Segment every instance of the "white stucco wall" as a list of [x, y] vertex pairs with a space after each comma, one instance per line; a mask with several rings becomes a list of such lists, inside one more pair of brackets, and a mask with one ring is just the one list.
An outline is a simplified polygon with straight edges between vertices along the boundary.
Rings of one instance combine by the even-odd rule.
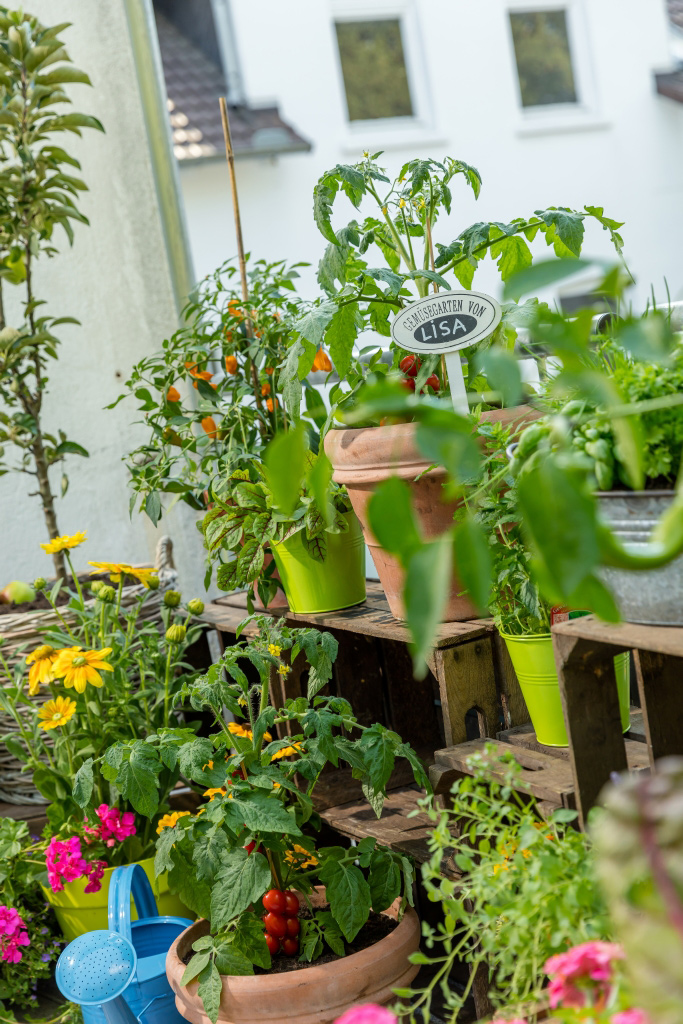
[[[54, 431], [60, 426], [90, 451], [90, 459], [69, 458], [66, 466], [71, 482], [66, 497], [57, 504], [61, 532], [88, 531], [89, 542], [75, 552], [76, 565], [85, 567], [87, 559], [138, 562], [153, 558], [157, 536], [167, 531], [174, 539], [176, 560], [187, 597], [202, 593], [203, 551], [191, 517], [179, 509], [155, 532], [146, 516], [128, 514], [127, 472], [120, 458], [142, 438], [132, 403], [124, 402], [111, 412], [103, 408], [117, 397], [134, 361], [157, 348], [176, 327], [177, 314], [123, 0], [98, 2], [96, 16], [91, 0], [33, 0], [29, 9], [49, 24], [68, 19], [74, 23], [63, 35], [75, 64], [88, 72], [94, 87], [68, 86], [75, 108], [96, 115], [106, 127], [105, 135], [88, 130], [82, 139], [66, 135], [63, 144], [83, 162], [82, 174], [90, 189], [81, 202], [91, 227], [76, 226], [75, 245], [53, 260], [43, 261], [36, 275], [36, 293], [47, 301], [50, 314], [77, 316], [83, 326], [61, 328], [62, 344], [59, 363], [50, 367], [50, 389], [45, 405], [45, 428]], [[52, 561], [38, 546], [47, 539], [39, 499], [27, 497], [26, 478], [13, 475], [0, 478], [0, 582], [52, 573]], [[60, 471], [53, 473], [53, 484], [58, 492]]]
[[[533, 0], [524, 4], [503, 0], [300, 0], [285, 5], [278, 0], [233, 0], [232, 5], [247, 94], [251, 103], [279, 102], [281, 115], [315, 145], [311, 153], [237, 162], [246, 246], [261, 257], [318, 261], [325, 245], [312, 220], [312, 188], [320, 173], [339, 162], [354, 162], [365, 148], [386, 150], [380, 161], [394, 171], [410, 156], [450, 154], [477, 166], [485, 183], [478, 203], [461, 184], [456, 184], [453, 216], [439, 225], [436, 238], [448, 242], [475, 220], [508, 220], [547, 206], [603, 205], [609, 216], [625, 221], [626, 256], [638, 283], [632, 297], [638, 304], [647, 300], [651, 282], [661, 298], [666, 276], [673, 294], [683, 297], [683, 267], [679, 258], [683, 221], [683, 107], [656, 94], [652, 72], [671, 66], [663, 0], [565, 0], [575, 16], [574, 56], [590, 111], [569, 126], [560, 118], [539, 134], [530, 133], [518, 103], [516, 73], [507, 17], [509, 8], [553, 7]], [[425, 116], [423, 126], [387, 133], [381, 126], [353, 132], [347, 122], [332, 19], [356, 13], [403, 14]], [[226, 170], [219, 162], [180, 166], [194, 261], [199, 274], [208, 272], [235, 249]], [[587, 237], [586, 254], [610, 254], [607, 235], [592, 226]], [[474, 286], [496, 288], [497, 275], [478, 271]], [[349, 204], [336, 215], [340, 224], [353, 215]], [[314, 274], [306, 276], [306, 291], [315, 294]]]

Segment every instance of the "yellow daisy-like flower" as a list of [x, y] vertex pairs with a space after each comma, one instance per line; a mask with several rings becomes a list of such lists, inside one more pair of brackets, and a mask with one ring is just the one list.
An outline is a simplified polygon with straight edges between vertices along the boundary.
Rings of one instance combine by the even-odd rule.
[[39, 690], [40, 685], [48, 684], [55, 679], [53, 668], [58, 652], [48, 644], [40, 646], [26, 657], [27, 665], [31, 665], [29, 672], [29, 695], [34, 696]]
[[[231, 722], [228, 725], [228, 729], [231, 734], [250, 740], [254, 737], [252, 731], [239, 723]], [[272, 742], [272, 735], [267, 731], [264, 735], [264, 742]]]
[[188, 815], [192, 812], [186, 811], [178, 811], [165, 814], [159, 820], [157, 828], [157, 834], [161, 834], [164, 828], [175, 826], [180, 817]]
[[43, 720], [38, 724], [41, 729], [48, 730], [63, 726], [72, 718], [76, 710], [76, 702], [67, 697], [58, 697], [45, 703], [42, 708], [38, 711], [38, 717]]
[[295, 744], [283, 748], [279, 750], [272, 755], [271, 761], [273, 761], [297, 754], [302, 750], [300, 744]]
[[285, 664], [281, 664], [278, 668], [278, 673], [282, 675], [283, 677], [287, 675], [291, 672], [291, 666]]
[[39, 545], [47, 554], [51, 554], [74, 548], [86, 541], [86, 532], [80, 532], [70, 536], [65, 535], [54, 539], [49, 542]]
[[206, 790], [203, 794], [203, 796], [209, 798], [211, 801], [215, 796], [216, 794], [225, 795], [227, 791], [225, 787], [214, 787]]
[[147, 588], [149, 588], [149, 579], [158, 577], [158, 570], [155, 568], [144, 568], [134, 567], [125, 563], [118, 563], [98, 562], [90, 561], [88, 564], [95, 567], [91, 572], [91, 574], [105, 573], [109, 574], [111, 581], [117, 583], [121, 581], [122, 577], [131, 577], [136, 580]]
[[86, 651], [77, 646], [59, 651], [53, 669], [55, 678], [63, 678], [65, 688], [74, 687], [78, 693], [83, 693], [88, 683], [96, 687], [102, 687], [103, 681], [99, 671], [113, 671], [112, 665], [104, 659], [112, 652], [112, 648], [107, 647], [97, 651]]
[[281, 647], [272, 643], [268, 645], [268, 650], [270, 654], [279, 657], [281, 653]]
[[304, 848], [297, 844], [293, 844], [293, 850], [285, 852], [285, 860], [290, 864], [302, 869], [309, 867], [314, 867], [318, 865], [318, 860]]

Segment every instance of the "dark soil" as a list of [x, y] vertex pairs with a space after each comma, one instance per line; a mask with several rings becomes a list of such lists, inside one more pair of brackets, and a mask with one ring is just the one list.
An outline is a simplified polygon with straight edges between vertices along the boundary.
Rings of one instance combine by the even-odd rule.
[[[355, 938], [352, 943], [345, 943], [347, 956], [365, 949], [389, 935], [397, 926], [397, 922], [385, 915], [371, 912], [368, 920]], [[300, 970], [333, 962], [344, 958], [331, 951], [327, 945], [322, 955], [316, 960], [310, 963], [299, 961], [298, 956], [286, 956], [280, 953], [272, 958], [272, 966], [268, 971], [259, 967], [254, 968], [256, 975], [270, 975]], [[299, 916], [303, 919], [312, 917], [308, 908], [303, 908]], [[190, 949], [182, 960], [186, 966], [194, 954]]]

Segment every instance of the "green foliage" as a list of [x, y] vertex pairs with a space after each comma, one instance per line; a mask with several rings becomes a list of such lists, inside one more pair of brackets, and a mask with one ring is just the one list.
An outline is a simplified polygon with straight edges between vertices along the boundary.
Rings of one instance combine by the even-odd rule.
[[[521, 770], [514, 761], [496, 757], [492, 749], [469, 760], [471, 774], [454, 783], [451, 807], [441, 811], [425, 800], [422, 805], [436, 826], [429, 839], [431, 857], [421, 870], [429, 900], [440, 903], [445, 919], [435, 928], [423, 921], [423, 936], [430, 955], [413, 962], [433, 964], [432, 980], [422, 989], [401, 993], [402, 1000], [412, 994], [412, 1015], [420, 1009], [428, 1019], [434, 987], [440, 983], [452, 1024], [468, 997], [479, 964], [486, 964], [492, 984], [488, 994], [495, 1008], [505, 1007], [509, 1016], [518, 1015], [525, 1004], [542, 998], [543, 966], [549, 957], [590, 939], [608, 939], [611, 935], [604, 902], [596, 880], [593, 853], [588, 837], [571, 826], [576, 812], [559, 809], [545, 819], [520, 778]], [[470, 964], [469, 982], [464, 992], [451, 989], [445, 980], [457, 959]], [[441, 868], [444, 857], [451, 857], [463, 876], [458, 882], [443, 877]]]
[[[76, 173], [81, 164], [57, 143], [57, 136], [67, 131], [80, 136], [82, 127], [103, 130], [96, 118], [76, 113], [58, 115], [54, 108], [72, 102], [62, 85], [74, 82], [90, 85], [88, 75], [74, 68], [59, 34], [68, 24], [45, 27], [31, 14], [1, 8], [0, 15], [0, 405], [0, 475], [13, 470], [36, 477], [49, 537], [58, 537], [50, 470], [71, 454], [87, 456], [87, 451], [61, 431], [46, 433], [42, 420], [43, 397], [47, 388], [49, 360], [58, 359], [58, 327], [78, 322], [71, 317], [46, 315], [34, 290], [36, 259], [57, 256], [56, 231], [61, 227], [70, 245], [74, 239], [73, 223], [89, 223], [76, 204], [81, 192], [88, 188]], [[22, 288], [21, 306], [14, 323], [6, 322], [2, 291], [4, 285]], [[65, 572], [62, 555], [55, 553], [56, 575]], [[16, 462], [6, 458], [4, 444], [16, 448]], [[68, 477], [62, 474], [62, 495], [68, 487]]]

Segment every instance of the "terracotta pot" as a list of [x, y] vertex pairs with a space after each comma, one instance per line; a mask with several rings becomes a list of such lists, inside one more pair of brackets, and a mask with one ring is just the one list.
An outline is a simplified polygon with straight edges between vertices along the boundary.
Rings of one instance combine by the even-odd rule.
[[[417, 424], [407, 423], [389, 426], [352, 429], [330, 430], [325, 439], [325, 450], [334, 467], [334, 481], [346, 485], [353, 508], [359, 519], [391, 611], [398, 620], [406, 617], [402, 597], [404, 573], [399, 561], [380, 546], [369, 528], [367, 508], [371, 496], [379, 483], [395, 475], [410, 483], [414, 508], [424, 536], [432, 539], [451, 528], [459, 501], [444, 502], [441, 495], [447, 472], [439, 467], [426, 472], [431, 464], [419, 451], [415, 439]], [[462, 595], [463, 587], [458, 579], [456, 565], [449, 600], [444, 615], [444, 622], [461, 621], [478, 617], [479, 613], [467, 596]], [[484, 421], [508, 423], [520, 420], [520, 428], [540, 415], [528, 405], [510, 409], [494, 410], [483, 413]]]
[[[408, 908], [398, 927], [376, 944], [336, 961], [282, 974], [246, 976], [224, 976], [218, 1024], [330, 1024], [355, 1004], [369, 1002], [386, 1005], [394, 1001], [392, 990], [409, 985], [420, 968], [408, 962], [408, 957], [418, 949], [420, 938], [420, 921], [412, 908]], [[197, 993], [198, 981], [183, 987], [180, 982], [185, 968], [183, 958], [197, 939], [209, 932], [209, 922], [202, 920], [195, 923], [183, 932], [170, 948], [166, 962], [167, 977], [176, 997], [176, 1006], [180, 1014], [193, 1024], [210, 1024]], [[396, 919], [399, 905], [398, 900], [384, 913]]]

